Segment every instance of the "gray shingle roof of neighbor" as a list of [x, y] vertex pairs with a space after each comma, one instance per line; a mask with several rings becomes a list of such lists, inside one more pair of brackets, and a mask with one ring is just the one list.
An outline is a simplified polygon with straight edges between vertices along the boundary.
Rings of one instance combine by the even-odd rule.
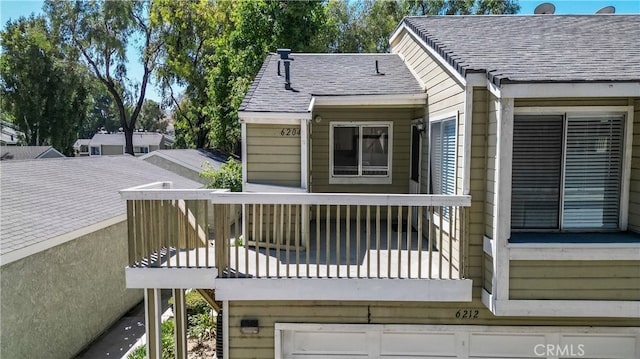
[[193, 149], [171, 149], [169, 150], [156, 150], [139, 158], [145, 160], [145, 159], [156, 156], [160, 156], [178, 164], [198, 172], [203, 170], [203, 163], [208, 162], [215, 170], [219, 169], [221, 165], [227, 161], [231, 155], [217, 150]]
[[[292, 113], [307, 112], [313, 96], [387, 95], [416, 94], [424, 93], [421, 87], [398, 54], [309, 54], [293, 53], [288, 56], [293, 59], [290, 66], [290, 78], [292, 90], [285, 90], [284, 65], [281, 65], [281, 77], [277, 73], [279, 54], [269, 54], [242, 103], [239, 111], [254, 112], [288, 112]], [[376, 61], [378, 61], [378, 70], [385, 75], [376, 75]]]
[[403, 21], [412, 31], [443, 57], [461, 74], [478, 72], [485, 73], [492, 82], [498, 85], [506, 83], [555, 82], [636, 82], [640, 80], [640, 15], [538, 15], [440, 16], [406, 17]]
[[66, 157], [51, 146], [2, 146], [0, 152], [0, 160], [20, 160], [37, 159], [39, 158], [48, 152], [52, 152], [51, 156]]
[[91, 225], [117, 217], [126, 213], [126, 202], [120, 198], [119, 190], [159, 181], [172, 181], [175, 188], [200, 188], [202, 184], [183, 178], [176, 174], [130, 156], [109, 156], [105, 157], [64, 158], [57, 159], [1, 162], [0, 169], [2, 175], [0, 179], [0, 254], [6, 254]]
[[[135, 132], [132, 137], [134, 146], [139, 146], [160, 145], [165, 135], [159, 133], [149, 132]], [[119, 133], [105, 134], [98, 133], [93, 136], [90, 142], [90, 145], [125, 145], [125, 137], [123, 133]]]

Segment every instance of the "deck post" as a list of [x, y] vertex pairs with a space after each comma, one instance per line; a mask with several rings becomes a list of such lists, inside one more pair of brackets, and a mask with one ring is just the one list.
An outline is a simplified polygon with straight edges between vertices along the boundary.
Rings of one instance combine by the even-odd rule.
[[181, 289], [174, 288], [172, 291], [174, 304], [173, 309], [175, 324], [174, 330], [175, 348], [175, 359], [187, 359], [187, 339], [186, 335], [187, 329], [187, 319], [185, 303], [185, 290], [180, 288]]
[[145, 316], [147, 351], [147, 358], [152, 359], [162, 359], [161, 322], [161, 291], [157, 288], [145, 288]]

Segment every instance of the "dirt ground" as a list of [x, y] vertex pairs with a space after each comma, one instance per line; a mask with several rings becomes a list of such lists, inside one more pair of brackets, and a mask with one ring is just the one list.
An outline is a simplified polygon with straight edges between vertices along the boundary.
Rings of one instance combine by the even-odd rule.
[[190, 359], [208, 359], [215, 358], [215, 339], [214, 338], [200, 343], [195, 339], [188, 339], [187, 343], [188, 357]]

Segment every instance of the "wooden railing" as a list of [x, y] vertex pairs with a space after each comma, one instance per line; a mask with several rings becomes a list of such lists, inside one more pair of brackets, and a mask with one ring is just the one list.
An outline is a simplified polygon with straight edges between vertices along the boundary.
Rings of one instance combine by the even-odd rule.
[[208, 190], [168, 190], [165, 183], [121, 191], [122, 197], [127, 200], [129, 233], [129, 266], [134, 267], [216, 267], [221, 278], [394, 278], [455, 279], [465, 278], [466, 230], [466, 215], [470, 200], [469, 196], [418, 195], [410, 194], [319, 194], [297, 193], [236, 193]]

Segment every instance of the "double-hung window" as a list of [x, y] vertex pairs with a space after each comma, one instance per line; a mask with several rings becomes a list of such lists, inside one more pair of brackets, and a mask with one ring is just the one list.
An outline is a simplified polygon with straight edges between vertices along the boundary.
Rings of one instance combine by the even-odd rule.
[[392, 122], [350, 122], [346, 123], [334, 122], [330, 126], [330, 183], [360, 183], [383, 184], [391, 183], [392, 143]]
[[512, 230], [547, 230], [551, 231], [572, 230], [619, 230], [621, 189], [622, 180], [625, 118], [623, 114], [579, 114], [516, 115], [514, 119], [512, 173], [511, 224]]
[[455, 177], [456, 141], [456, 116], [439, 121], [434, 121], [430, 123], [430, 148], [429, 167], [430, 179], [429, 184], [430, 188], [429, 192], [433, 194], [438, 194], [455, 195]]

